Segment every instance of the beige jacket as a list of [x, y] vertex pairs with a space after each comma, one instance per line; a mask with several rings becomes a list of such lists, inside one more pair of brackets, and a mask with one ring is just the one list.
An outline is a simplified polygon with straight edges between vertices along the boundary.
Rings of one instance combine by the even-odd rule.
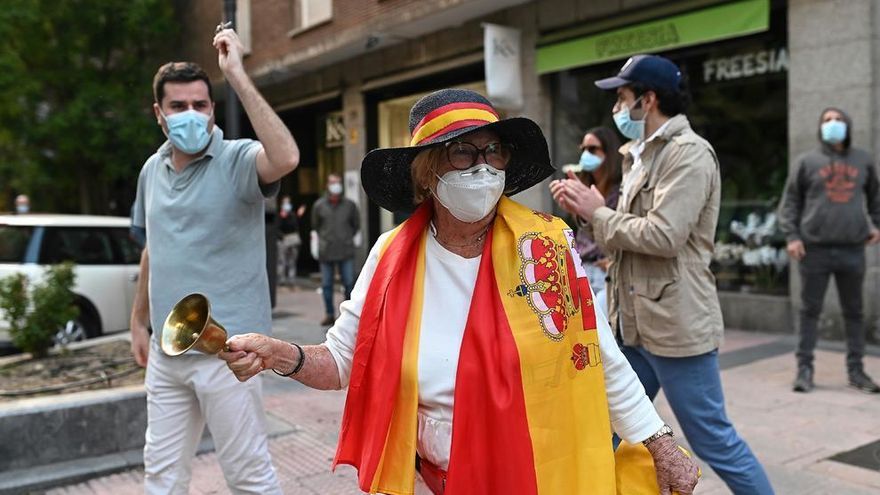
[[[609, 320], [626, 345], [641, 346], [653, 354], [668, 357], [682, 357], [702, 354], [718, 348], [722, 340], [723, 322], [713, 274], [709, 269], [719, 211], [720, 195], [720, 176], [717, 158], [711, 145], [693, 131], [685, 115], [677, 115], [670, 120], [665, 130], [646, 145], [641, 155], [643, 167], [638, 171], [630, 193], [622, 196], [616, 211], [603, 206], [595, 212], [592, 224], [596, 241], [612, 256], [608, 292]], [[634, 162], [629, 150], [632, 142], [622, 146], [624, 174], [628, 173]]]

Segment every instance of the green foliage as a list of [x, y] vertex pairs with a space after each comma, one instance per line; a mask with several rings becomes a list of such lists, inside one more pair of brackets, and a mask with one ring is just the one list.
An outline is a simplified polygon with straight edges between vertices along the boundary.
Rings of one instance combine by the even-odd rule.
[[115, 213], [126, 213], [139, 168], [161, 138], [151, 111], [151, 81], [157, 67], [164, 61], [177, 40], [177, 25], [173, 2], [160, 0], [5, 0], [0, 11], [0, 185], [0, 196], [13, 190], [29, 193], [34, 210], [91, 213], [108, 213], [112, 201], [117, 203]]
[[54, 334], [68, 321], [77, 317], [80, 311], [74, 304], [74, 297], [71, 291], [75, 281], [74, 264], [67, 262], [47, 268], [43, 281], [33, 285], [29, 294], [27, 277], [22, 274], [16, 274], [0, 279], [0, 307], [4, 312], [14, 346], [37, 357], [44, 357], [53, 344]]

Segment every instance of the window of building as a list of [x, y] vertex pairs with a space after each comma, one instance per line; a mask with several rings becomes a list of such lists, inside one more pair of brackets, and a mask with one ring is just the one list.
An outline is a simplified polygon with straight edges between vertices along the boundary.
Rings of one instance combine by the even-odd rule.
[[[773, 15], [771, 19], [771, 29], [764, 33], [662, 53], [678, 64], [688, 79], [692, 97], [687, 115], [694, 130], [712, 144], [719, 158], [722, 181], [722, 196], [712, 268], [720, 290], [777, 294], [787, 294], [789, 263], [785, 251], [785, 240], [777, 225], [775, 211], [784, 186], [789, 160], [787, 121], [788, 115], [788, 58], [784, 15]], [[555, 75], [553, 159], [557, 164], [576, 163], [580, 152], [578, 146], [586, 130], [597, 125], [616, 129], [610, 113], [616, 96], [596, 89], [593, 81], [616, 74], [623, 60], [608, 63], [560, 72]]]
[[292, 22], [292, 29], [289, 34], [292, 36], [301, 32], [312, 28], [323, 23], [328, 22], [332, 19], [332, 0], [290, 0], [290, 7]]

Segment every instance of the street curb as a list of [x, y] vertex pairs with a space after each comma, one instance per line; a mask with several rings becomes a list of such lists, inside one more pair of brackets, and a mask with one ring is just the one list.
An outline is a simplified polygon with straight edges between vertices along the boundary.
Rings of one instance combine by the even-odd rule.
[[[794, 354], [798, 341], [798, 335], [780, 335], [773, 341], [758, 345], [735, 350], [719, 354], [719, 365], [721, 370], [725, 370], [739, 366], [746, 365], [760, 360], [767, 359], [787, 354], [791, 354], [794, 363]], [[816, 346], [817, 350], [834, 352], [843, 354], [847, 352], [846, 343], [841, 341], [831, 340], [819, 340]], [[872, 344], [865, 344], [865, 356], [880, 357], [880, 346]], [[743, 332], [751, 332], [747, 330]]]
[[[10, 471], [0, 472], [0, 495], [12, 495], [27, 494], [35, 490], [44, 490], [59, 486], [79, 483], [94, 478], [113, 474], [133, 469], [143, 469], [143, 441], [140, 447], [120, 452], [82, 458]], [[290, 424], [267, 412], [267, 431], [269, 439], [296, 433], [301, 430], [298, 426]], [[207, 429], [195, 454], [199, 455], [215, 451], [213, 441]]]

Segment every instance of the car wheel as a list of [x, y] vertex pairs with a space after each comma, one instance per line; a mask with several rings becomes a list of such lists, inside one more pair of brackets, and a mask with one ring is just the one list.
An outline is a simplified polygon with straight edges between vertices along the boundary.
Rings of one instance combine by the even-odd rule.
[[66, 345], [75, 342], [81, 341], [86, 339], [88, 334], [87, 334], [86, 329], [79, 319], [70, 319], [57, 332], [55, 336], [55, 345]]
[[80, 305], [80, 314], [75, 318], [69, 320], [57, 331], [54, 339], [56, 345], [65, 345], [76, 342], [99, 336], [100, 332], [97, 326], [94, 322], [94, 318], [90, 311]]

